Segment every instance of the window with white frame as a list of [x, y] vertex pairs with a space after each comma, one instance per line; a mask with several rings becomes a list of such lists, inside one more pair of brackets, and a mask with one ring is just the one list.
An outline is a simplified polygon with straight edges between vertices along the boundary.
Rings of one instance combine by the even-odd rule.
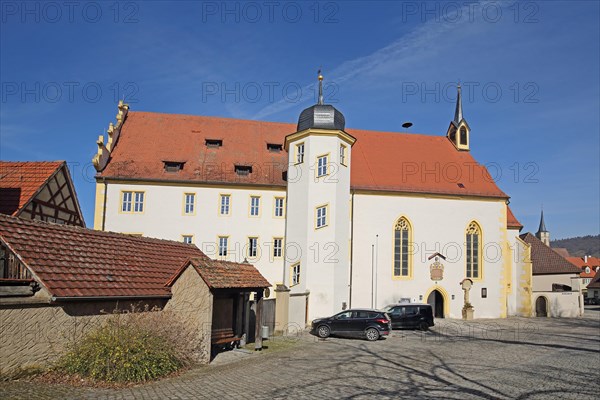
[[224, 236], [220, 236], [219, 238], [218, 249], [218, 254], [219, 256], [223, 257], [227, 256], [228, 244], [228, 237]]
[[193, 235], [182, 235], [182, 239], [183, 243], [190, 244], [194, 243], [193, 242]]
[[300, 283], [300, 265], [299, 263], [292, 266], [291, 277], [291, 287]]
[[256, 196], [251, 196], [250, 201], [250, 215], [253, 216], [259, 216], [260, 208], [260, 197]]
[[340, 164], [345, 165], [346, 165], [346, 154], [347, 148], [344, 144], [340, 145]]
[[316, 228], [320, 228], [326, 226], [327, 224], [327, 206], [320, 206], [322, 207], [317, 207], [316, 212]]
[[273, 256], [274, 258], [278, 258], [282, 257], [283, 247], [283, 239], [281, 238], [274, 238], [273, 245]]
[[195, 213], [195, 193], [185, 193], [184, 196], [184, 214], [189, 215], [191, 215]]
[[230, 211], [230, 195], [221, 195], [220, 198], [220, 214], [223, 215], [229, 215]]
[[304, 143], [301, 143], [296, 146], [296, 162], [299, 163], [303, 163], [304, 159], [304, 152], [305, 148]]
[[327, 175], [327, 161], [328, 157], [326, 156], [319, 156], [317, 160], [317, 176], [319, 177]]
[[122, 204], [121, 211], [124, 212], [142, 213], [144, 209], [144, 192], [124, 191], [122, 193]]
[[274, 213], [275, 217], [283, 217], [284, 213], [284, 198], [282, 197], [276, 197], [275, 200], [274, 209]]
[[466, 232], [466, 274], [467, 278], [477, 279], [481, 278], [481, 229], [477, 223], [473, 221], [469, 225]]
[[256, 237], [249, 237], [248, 248], [248, 257], [257, 257], [258, 251], [258, 238]]

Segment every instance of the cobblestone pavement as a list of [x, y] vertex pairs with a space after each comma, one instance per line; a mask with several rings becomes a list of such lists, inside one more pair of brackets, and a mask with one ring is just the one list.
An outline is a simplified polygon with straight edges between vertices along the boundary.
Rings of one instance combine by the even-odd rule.
[[228, 364], [196, 368], [180, 376], [149, 384], [119, 390], [81, 388], [25, 382], [0, 383], [0, 399], [186, 399], [223, 397], [241, 399], [352, 398], [487, 399], [593, 399], [600, 391], [600, 306], [596, 310], [588, 309], [584, 319], [535, 319], [513, 318], [502, 320], [480, 320], [468, 322], [453, 320], [437, 320], [436, 326], [430, 332], [397, 331], [388, 339], [375, 342], [335, 338], [320, 341], [308, 335], [301, 337], [297, 345], [285, 350], [271, 353], [267, 350]]

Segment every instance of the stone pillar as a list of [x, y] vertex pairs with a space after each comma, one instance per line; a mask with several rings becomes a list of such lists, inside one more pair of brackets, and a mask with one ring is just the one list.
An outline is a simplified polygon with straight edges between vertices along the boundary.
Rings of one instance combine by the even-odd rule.
[[290, 289], [284, 285], [278, 284], [275, 289], [276, 297], [275, 325], [275, 333], [285, 333], [289, 322], [289, 309], [290, 293]]
[[258, 291], [257, 290], [255, 298], [256, 310], [255, 316], [256, 314], [255, 335], [255, 351], [262, 351], [262, 326], [263, 320], [262, 322], [263, 300], [263, 291], [262, 289]]

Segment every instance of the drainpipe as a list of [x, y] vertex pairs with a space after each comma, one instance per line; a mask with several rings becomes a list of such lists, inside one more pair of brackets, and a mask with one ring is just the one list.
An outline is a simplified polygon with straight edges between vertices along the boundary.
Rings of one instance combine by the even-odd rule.
[[349, 268], [350, 272], [349, 285], [349, 293], [348, 308], [351, 309], [352, 307], [352, 293], [353, 271], [353, 241], [354, 225], [353, 221], [354, 217], [354, 191], [352, 191], [351, 200], [351, 226], [350, 249], [350, 264]]
[[102, 231], [105, 231], [105, 218], [106, 212], [107, 198], [108, 192], [107, 194], [108, 189], [106, 188], [108, 188], [105, 177], [102, 177], [102, 181], [104, 185], [103, 207], [102, 216]]

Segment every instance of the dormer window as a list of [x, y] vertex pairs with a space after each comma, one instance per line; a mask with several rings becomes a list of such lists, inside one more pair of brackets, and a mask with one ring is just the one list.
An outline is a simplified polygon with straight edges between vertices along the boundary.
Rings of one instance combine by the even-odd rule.
[[222, 147], [223, 143], [223, 140], [219, 139], [206, 139], [205, 141], [206, 147], [211, 148], [218, 148]]
[[271, 152], [280, 152], [283, 150], [283, 146], [282, 144], [268, 143], [267, 144], [267, 150]]
[[235, 173], [240, 176], [248, 176], [251, 172], [252, 174], [252, 168], [251, 166], [239, 165], [235, 165]]
[[167, 161], [163, 161], [164, 165], [164, 170], [167, 172], [175, 173], [183, 169], [184, 163], [185, 162]]

